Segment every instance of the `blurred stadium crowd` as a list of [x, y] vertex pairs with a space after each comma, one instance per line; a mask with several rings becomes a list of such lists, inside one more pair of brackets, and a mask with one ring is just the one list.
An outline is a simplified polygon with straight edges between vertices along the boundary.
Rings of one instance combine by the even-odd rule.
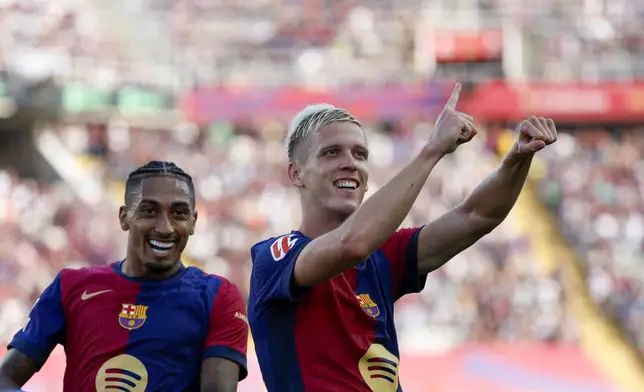
[[576, 133], [576, 137], [567, 137], [559, 141], [557, 148], [544, 153], [549, 164], [547, 174], [541, 184], [541, 195], [544, 202], [558, 218], [563, 234], [575, 247], [585, 264], [590, 293], [608, 315], [619, 323], [632, 343], [643, 349], [644, 342], [644, 275], [640, 268], [644, 255], [644, 139], [641, 128], [627, 129], [608, 130], [602, 129], [589, 129]]
[[[276, 123], [262, 128], [247, 126], [230, 129], [230, 138], [221, 139], [222, 128], [214, 136], [204, 129], [150, 130], [69, 124], [58, 131], [71, 150], [93, 162], [103, 162], [103, 182], [116, 184], [132, 169], [158, 156], [176, 162], [195, 177], [200, 217], [198, 228], [187, 249], [189, 259], [211, 272], [228, 276], [246, 292], [249, 272], [249, 246], [259, 240], [295, 228], [299, 218], [299, 201], [296, 192], [286, 182], [284, 153], [281, 138], [285, 130]], [[508, 222], [430, 277], [426, 289], [420, 296], [402, 300], [398, 313], [401, 339], [417, 348], [448, 347], [469, 339], [546, 340], [574, 339], [574, 325], [561, 308], [563, 294], [555, 276], [540, 276], [537, 263], [529, 251], [529, 238]], [[62, 184], [47, 187], [6, 174], [1, 194], [4, 206], [3, 229], [10, 235], [3, 235], [2, 259], [4, 287], [15, 285], [9, 301], [4, 303], [5, 320], [16, 320], [7, 333], [12, 333], [24, 320], [34, 297], [63, 265], [99, 265], [122, 257], [126, 236], [117, 226], [117, 207], [122, 198], [122, 189], [117, 184], [99, 206], [85, 206]], [[496, 167], [496, 156], [484, 136], [440, 165], [432, 175], [424, 193], [404, 225], [419, 225], [439, 216], [460, 201]], [[432, 124], [422, 122], [387, 131], [376, 128], [369, 136], [372, 159], [371, 192], [375, 191], [397, 172], [426, 137]], [[108, 136], [104, 138], [90, 137], [94, 133]]]
[[[417, 43], [412, 27], [420, 16], [416, 1], [382, 0], [373, 5], [358, 1], [323, 1], [291, 2], [284, 0], [222, 1], [132, 1], [109, 4], [87, 0], [0, 0], [0, 69], [37, 77], [53, 74], [60, 82], [79, 81], [103, 86], [133, 83], [157, 84], [172, 88], [229, 83], [257, 85], [303, 83], [333, 74], [327, 85], [426, 79], [414, 67], [411, 53]], [[118, 121], [103, 123], [69, 122], [54, 130], [64, 143], [100, 179], [106, 190], [104, 199], [96, 206], [85, 205], [65, 183], [44, 183], [20, 177], [6, 167], [0, 173], [0, 339], [7, 340], [23, 324], [36, 297], [62, 267], [104, 264], [122, 257], [126, 237], [117, 224], [117, 209], [122, 197], [122, 181], [129, 171], [153, 158], [173, 161], [195, 177], [200, 215], [197, 232], [188, 246], [188, 261], [228, 277], [246, 291], [249, 271], [249, 244], [296, 227], [299, 216], [298, 196], [285, 181], [283, 141], [284, 123], [223, 122], [207, 129], [188, 124], [176, 129], [141, 129]], [[586, 263], [593, 297], [618, 319], [635, 342], [644, 345], [644, 274], [637, 268], [644, 251], [644, 139], [635, 132], [589, 129], [563, 135], [556, 147], [542, 154], [547, 172], [539, 187], [543, 199], [558, 219], [564, 232]], [[518, 340], [575, 341], [576, 325], [562, 308], [564, 294], [556, 273], [543, 275], [530, 249], [530, 238], [509, 221], [445, 267], [431, 275], [423, 294], [401, 301], [397, 315], [401, 343], [419, 348], [451, 346], [467, 340]], [[467, 9], [482, 18], [503, 18], [523, 29], [531, 53], [528, 77], [542, 80], [627, 79], [644, 76], [644, 36], [641, 32], [644, 2], [628, 1], [429, 0], [422, 8], [444, 12]], [[497, 165], [495, 129], [440, 164], [405, 224], [418, 225], [435, 218], [462, 200]], [[430, 131], [432, 121], [407, 123], [393, 125], [375, 124], [369, 136], [373, 159], [370, 192], [377, 190], [403, 165]], [[140, 23], [137, 36], [123, 36], [129, 24]], [[152, 36], [159, 45], [145, 45]]]
[[640, 31], [644, 15], [644, 4], [631, 0], [549, 0], [536, 3], [526, 0], [434, 0], [420, 1], [380, 0], [376, 2], [311, 0], [296, 2], [284, 0], [214, 1], [192, 0], [136, 0], [106, 4], [93, 0], [1, 0], [0, 19], [3, 29], [0, 45], [0, 69], [13, 70], [36, 77], [53, 74], [62, 80], [82, 81], [103, 86], [132, 83], [144, 83], [174, 88], [231, 83], [255, 86], [311, 83], [316, 80], [328, 85], [426, 79], [426, 72], [414, 67], [414, 52], [425, 38], [415, 27], [427, 21], [440, 26], [457, 17], [461, 26], [509, 25], [522, 32], [527, 78], [557, 81], [615, 79], [629, 80], [644, 76], [644, 39]]

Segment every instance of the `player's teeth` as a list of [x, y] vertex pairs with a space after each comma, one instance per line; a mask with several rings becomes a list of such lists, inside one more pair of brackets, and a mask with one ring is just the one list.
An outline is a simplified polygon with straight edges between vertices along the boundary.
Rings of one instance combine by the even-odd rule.
[[171, 242], [163, 242], [155, 240], [150, 240], [149, 243], [155, 247], [160, 248], [166, 250], [172, 248], [173, 245], [175, 245]]
[[164, 256], [168, 254], [169, 254], [169, 250], [163, 250], [152, 248], [152, 251], [156, 254], [160, 256]]
[[357, 187], [357, 182], [350, 180], [338, 180], [340, 181], [336, 181], [335, 186], [339, 188], [345, 188], [356, 189]]

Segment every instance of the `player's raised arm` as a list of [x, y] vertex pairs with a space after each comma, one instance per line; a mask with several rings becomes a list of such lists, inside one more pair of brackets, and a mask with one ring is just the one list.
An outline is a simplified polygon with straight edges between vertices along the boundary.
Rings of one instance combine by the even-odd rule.
[[512, 209], [525, 183], [534, 154], [557, 140], [557, 131], [553, 120], [544, 118], [531, 117], [518, 125], [518, 139], [499, 167], [470, 194], [463, 203], [423, 228], [420, 233], [418, 243], [418, 272], [423, 275], [441, 266], [457, 254], [469, 247], [500, 224]]
[[[293, 281], [297, 287], [310, 287], [345, 271], [364, 260], [387, 240], [403, 221], [433, 168], [444, 155], [452, 152], [461, 144], [470, 140], [476, 133], [470, 117], [455, 110], [461, 87], [457, 84], [448, 102], [439, 117], [432, 135], [416, 157], [394, 178], [358, 208], [367, 186], [367, 148], [363, 131], [355, 119], [336, 120], [338, 109], [332, 109], [317, 118], [300, 121], [300, 137], [305, 140], [291, 147], [289, 174], [291, 181], [303, 191], [303, 204], [307, 202], [306, 193], [328, 194], [324, 214], [310, 206], [303, 208], [302, 232], [313, 239], [299, 254], [294, 266]], [[341, 224], [331, 221], [327, 223], [330, 232], [316, 232], [322, 218], [335, 215]], [[296, 128], [291, 135], [298, 136]]]
[[56, 345], [63, 342], [65, 330], [65, 319], [62, 306], [61, 291], [61, 274], [59, 273], [52, 284], [48, 286], [36, 302], [25, 325], [14, 337], [8, 346], [9, 350], [0, 363], [0, 388], [18, 388], [25, 384], [44, 364]]
[[201, 371], [201, 392], [236, 392], [238, 382], [244, 379], [248, 374], [246, 357], [248, 338], [248, 322], [245, 303], [237, 287], [226, 280], [222, 280], [217, 290], [212, 307], [209, 328], [204, 348], [204, 356]]

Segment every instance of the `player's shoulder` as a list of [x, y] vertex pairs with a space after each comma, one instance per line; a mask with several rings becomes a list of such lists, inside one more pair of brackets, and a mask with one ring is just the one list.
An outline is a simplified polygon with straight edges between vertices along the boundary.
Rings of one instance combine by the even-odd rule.
[[191, 266], [186, 268], [186, 272], [183, 276], [184, 283], [193, 289], [208, 291], [232, 290], [236, 288], [235, 284], [225, 277], [215, 274], [208, 273], [197, 267]]
[[283, 259], [291, 249], [301, 246], [311, 241], [312, 240], [300, 232], [292, 231], [290, 233], [268, 238], [255, 244], [251, 248], [251, 257], [254, 262], [259, 259], [269, 257], [276, 261]]
[[116, 275], [114, 271], [114, 263], [102, 266], [96, 266], [76, 268], [65, 268], [60, 271], [56, 279], [60, 279], [61, 283], [65, 285], [73, 285], [96, 281], [106, 281], [108, 277], [113, 277]]

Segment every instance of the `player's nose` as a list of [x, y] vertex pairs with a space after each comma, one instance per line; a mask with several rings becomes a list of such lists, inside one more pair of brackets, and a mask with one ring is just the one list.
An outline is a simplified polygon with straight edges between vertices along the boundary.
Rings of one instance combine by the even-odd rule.
[[344, 154], [340, 164], [340, 170], [355, 171], [357, 171], [358, 167], [358, 163], [356, 159], [353, 155], [354, 154]]
[[163, 236], [172, 234], [174, 230], [172, 224], [170, 220], [167, 216], [164, 215], [158, 218], [155, 225], [155, 231], [156, 229], [157, 233]]

